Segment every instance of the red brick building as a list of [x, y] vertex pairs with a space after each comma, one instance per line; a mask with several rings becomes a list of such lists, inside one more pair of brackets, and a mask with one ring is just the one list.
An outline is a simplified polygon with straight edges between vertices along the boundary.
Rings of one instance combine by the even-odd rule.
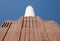
[[32, 17], [33, 16], [25, 17], [23, 16], [21, 17], [17, 20], [8, 20], [3, 23], [0, 27], [0, 41], [60, 41], [60, 26], [53, 20], [43, 20], [39, 17], [38, 16]]

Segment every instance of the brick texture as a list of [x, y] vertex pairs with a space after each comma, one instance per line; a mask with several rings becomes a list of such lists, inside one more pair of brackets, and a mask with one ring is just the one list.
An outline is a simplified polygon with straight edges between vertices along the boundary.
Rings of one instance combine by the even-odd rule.
[[55, 21], [51, 20], [43, 20], [39, 17], [38, 16], [36, 17], [22, 17], [24, 16], [20, 17], [20, 19], [14, 21], [12, 20], [5, 21], [0, 27], [0, 41], [60, 41], [60, 27]]

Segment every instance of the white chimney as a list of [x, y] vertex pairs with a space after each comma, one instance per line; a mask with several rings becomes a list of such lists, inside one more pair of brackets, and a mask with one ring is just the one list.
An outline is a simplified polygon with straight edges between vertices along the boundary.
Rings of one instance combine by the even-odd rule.
[[28, 6], [27, 7], [25, 11], [25, 15], [23, 16], [28, 17], [30, 16], [35, 17], [35, 15], [33, 7], [30, 5]]

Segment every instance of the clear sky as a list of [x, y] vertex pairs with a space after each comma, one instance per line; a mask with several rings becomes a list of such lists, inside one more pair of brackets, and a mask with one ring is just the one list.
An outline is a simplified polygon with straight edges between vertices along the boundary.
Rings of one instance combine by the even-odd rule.
[[58, 23], [60, 24], [60, 0], [0, 0], [0, 24], [4, 22], [6, 20], [15, 20], [19, 18], [20, 16], [24, 16], [24, 14], [25, 10], [28, 5], [32, 5], [35, 11], [36, 16], [40, 16], [42, 19], [49, 20], [54, 20]]

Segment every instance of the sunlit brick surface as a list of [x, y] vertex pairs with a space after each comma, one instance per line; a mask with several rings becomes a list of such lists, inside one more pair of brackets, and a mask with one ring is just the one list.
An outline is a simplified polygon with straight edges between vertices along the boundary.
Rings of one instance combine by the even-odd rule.
[[55, 21], [51, 20], [47, 21], [48, 20], [43, 20], [39, 17], [21, 17], [21, 18], [15, 21], [11, 20], [12, 21], [5, 21], [0, 27], [0, 41], [60, 41], [60, 27]]

